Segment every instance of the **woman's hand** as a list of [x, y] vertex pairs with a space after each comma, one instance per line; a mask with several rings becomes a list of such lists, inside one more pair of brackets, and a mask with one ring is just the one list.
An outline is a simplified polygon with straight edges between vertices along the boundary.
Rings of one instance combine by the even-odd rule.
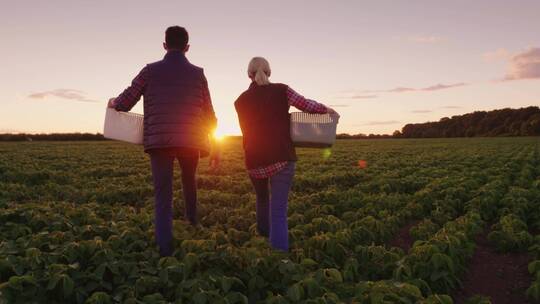
[[213, 171], [217, 170], [220, 164], [221, 156], [221, 155], [220, 151], [212, 151], [211, 156], [210, 154], [209, 162], [210, 170]]
[[337, 112], [333, 109], [329, 107], [327, 107], [327, 114], [339, 116], [337, 117], [340, 117], [339, 113]]
[[110, 98], [107, 105], [108, 108], [114, 108], [115, 106], [114, 102], [115, 98]]
[[211, 151], [209, 159], [209, 166], [211, 171], [213, 171], [217, 170], [220, 164], [221, 156], [221, 149], [220, 144], [217, 139], [213, 136], [211, 140]]

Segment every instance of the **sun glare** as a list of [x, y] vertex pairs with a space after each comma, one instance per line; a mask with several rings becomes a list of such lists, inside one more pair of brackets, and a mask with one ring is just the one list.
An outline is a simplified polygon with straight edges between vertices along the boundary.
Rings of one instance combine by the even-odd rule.
[[216, 130], [214, 131], [212, 136], [213, 136], [215, 140], [221, 142], [225, 138], [225, 134], [222, 133], [218, 130]]
[[217, 141], [221, 142], [225, 140], [228, 136], [232, 136], [239, 135], [240, 133], [237, 126], [233, 125], [234, 124], [229, 124], [225, 122], [218, 125], [217, 127], [212, 133], [213, 138]]

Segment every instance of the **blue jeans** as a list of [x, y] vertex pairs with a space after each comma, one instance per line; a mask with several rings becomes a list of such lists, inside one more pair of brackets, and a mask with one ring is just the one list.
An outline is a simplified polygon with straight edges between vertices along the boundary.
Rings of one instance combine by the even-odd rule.
[[173, 210], [172, 206], [173, 200], [173, 174], [174, 160], [178, 159], [182, 173], [182, 184], [185, 203], [185, 215], [192, 225], [197, 224], [197, 210], [196, 206], [197, 200], [197, 188], [195, 176], [199, 158], [198, 151], [194, 153], [183, 151], [178, 152], [174, 150], [168, 150], [154, 151], [150, 152], [155, 200], [155, 237], [162, 256], [171, 256], [174, 250], [172, 242], [173, 240], [172, 230]]
[[256, 200], [257, 228], [260, 234], [264, 236], [269, 236], [271, 245], [273, 248], [285, 251], [289, 250], [287, 214], [288, 197], [295, 171], [295, 162], [289, 162], [285, 168], [269, 178], [259, 179], [251, 178], [252, 183], [256, 192]]

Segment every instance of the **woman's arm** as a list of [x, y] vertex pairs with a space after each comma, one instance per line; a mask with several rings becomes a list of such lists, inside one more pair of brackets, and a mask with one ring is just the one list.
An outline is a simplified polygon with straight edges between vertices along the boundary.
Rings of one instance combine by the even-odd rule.
[[322, 114], [327, 114], [325, 113], [334, 114], [338, 114], [334, 110], [324, 105], [313, 100], [307, 99], [289, 87], [287, 90], [287, 97], [289, 105], [295, 107], [300, 110], [304, 112]]

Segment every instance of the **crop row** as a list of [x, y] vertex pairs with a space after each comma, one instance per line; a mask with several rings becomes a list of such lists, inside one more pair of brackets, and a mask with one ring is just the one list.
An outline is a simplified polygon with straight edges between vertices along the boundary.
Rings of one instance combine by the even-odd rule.
[[[378, 303], [385, 301], [396, 303], [452, 303], [448, 293], [457, 287], [474, 247], [474, 236], [489, 222], [501, 222], [505, 217], [516, 216], [529, 227], [539, 220], [533, 216], [536, 206], [529, 201], [537, 197], [537, 156], [530, 150], [535, 144], [514, 145], [512, 141], [496, 140], [473, 145], [431, 141], [340, 142], [326, 161], [315, 151], [299, 150], [298, 172], [289, 204], [290, 254], [274, 252], [256, 232], [254, 197], [235, 144], [225, 149], [223, 168], [211, 174], [202, 163], [199, 178], [199, 209], [202, 227], [194, 228], [182, 220], [183, 204], [175, 203], [174, 233], [176, 250], [173, 257], [160, 259], [153, 245], [153, 202], [147, 159], [139, 155], [140, 151], [112, 143], [90, 148], [83, 143], [60, 148], [54, 144], [48, 144], [49, 149], [33, 147], [23, 154], [14, 153], [13, 147], [0, 146], [0, 184], [0, 297], [10, 302], [87, 303], [247, 303], [265, 302], [274, 303]], [[416, 221], [420, 222], [410, 231], [416, 241], [408, 252], [387, 245], [401, 227]], [[359, 159], [368, 159], [368, 167], [361, 169], [354, 166]], [[525, 209], [518, 208], [517, 198], [527, 201]], [[174, 196], [180, 197], [183, 191], [178, 187]]]

